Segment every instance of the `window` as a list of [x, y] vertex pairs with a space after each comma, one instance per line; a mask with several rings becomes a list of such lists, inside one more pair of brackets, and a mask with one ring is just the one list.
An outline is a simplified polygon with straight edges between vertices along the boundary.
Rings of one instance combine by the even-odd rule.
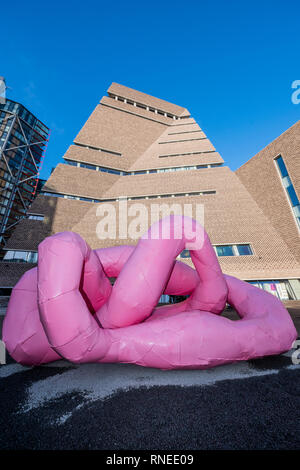
[[[130, 105], [132, 105], [139, 108], [145, 109], [152, 112], [168, 117], [172, 119], [179, 119], [177, 117], [163, 111], [152, 108], [144, 104], [133, 101], [129, 99], [124, 98], [113, 94], [112, 93], [108, 93], [108, 95], [109, 97], [118, 101], [124, 102]], [[190, 116], [185, 116], [188, 117]]]
[[219, 167], [223, 164], [200, 165], [194, 166], [171, 167], [156, 169], [144, 170], [140, 170], [128, 172], [124, 170], [120, 170], [107, 167], [104, 167], [92, 164], [76, 161], [65, 159], [65, 164], [72, 165], [70, 166], [80, 167], [88, 169], [120, 175], [126, 176], [131, 175], [136, 175], [150, 173], [159, 173], [179, 171], [188, 170], [194, 170], [211, 168], [215, 167]]
[[247, 255], [253, 255], [252, 250], [250, 245], [237, 245], [237, 249], [238, 253], [240, 256]]
[[[248, 244], [235, 245], [237, 244], [234, 245], [220, 245], [214, 246], [217, 256], [238, 256], [253, 255], [252, 247]], [[190, 254], [189, 250], [183, 250], [179, 256], [181, 258], [190, 258]]]
[[38, 254], [37, 252], [28, 252], [27, 258], [27, 262], [31, 263], [35, 263], [37, 262]]
[[288, 173], [284, 162], [281, 156], [277, 158], [276, 161], [277, 164], [282, 177], [283, 178], [289, 175], [288, 174]]
[[119, 153], [114, 151], [97, 147], [87, 145], [76, 142], [74, 142], [75, 147], [76, 146], [83, 147], [88, 149], [95, 150], [107, 153], [121, 157], [123, 155]]
[[13, 253], [15, 254], [14, 255], [12, 259], [15, 261], [25, 261], [26, 263], [28, 254], [26, 251], [17, 251]]
[[300, 230], [300, 203], [294, 187], [290, 178], [284, 161], [281, 155], [274, 160], [276, 164], [280, 175], [282, 183], [287, 195], [295, 218]]
[[7, 261], [9, 261], [13, 259], [14, 252], [12, 251], [7, 251], [4, 256], [4, 260]]
[[215, 246], [215, 250], [217, 254], [217, 256], [238, 256], [253, 255], [252, 247], [248, 244], [234, 244], [232, 245], [219, 245]]
[[91, 164], [84, 163], [80, 163], [80, 167], [92, 170], [96, 170], [96, 166]]
[[231, 245], [222, 245], [220, 246], [216, 246], [216, 251], [218, 256], [234, 256], [233, 246]]
[[77, 162], [69, 160], [66, 160], [66, 163], [69, 165], [73, 166], [77, 166]]
[[3, 259], [5, 262], [20, 262], [37, 263], [38, 256], [38, 252], [26, 251], [14, 251], [8, 250], [10, 251], [6, 251], [6, 252]]
[[293, 207], [299, 205], [299, 201], [294, 188], [289, 178], [287, 177], [289, 181], [289, 183], [287, 187], [286, 185], [286, 189], [288, 193], [291, 203]]
[[180, 258], [189, 258], [191, 257], [190, 254], [189, 250], [183, 250], [180, 254]]
[[57, 193], [47, 192], [42, 192], [41, 194], [45, 196], [53, 197], [57, 197], [64, 198], [64, 194]]
[[213, 150], [208, 150], [206, 151], [202, 151], [192, 152], [176, 154], [160, 155], [159, 154], [159, 158], [172, 157], [184, 156], [191, 155], [196, 155], [205, 154], [214, 153], [217, 151]]
[[166, 304], [170, 303], [170, 299], [169, 295], [164, 294], [162, 295], [161, 296], [158, 303], [161, 304]]
[[32, 220], [42, 220], [44, 219], [44, 215], [33, 214], [29, 214], [28, 218]]
[[[198, 196], [208, 195], [212, 194], [216, 194], [216, 191], [204, 191], [202, 192], [184, 193], [166, 194], [156, 195], [152, 195], [130, 196], [129, 195], [128, 200], [135, 199], [140, 198], [138, 199], [143, 199], [147, 198], [151, 199], [156, 198], [175, 197]], [[77, 200], [92, 202], [105, 202], [118, 201], [119, 198], [109, 199], [105, 199], [99, 200], [91, 198], [71, 195], [63, 194], [59, 193], [41, 192], [42, 196], [58, 197], [66, 199], [70, 199]], [[35, 220], [43, 220], [39, 218]], [[42, 217], [41, 215], [36, 217]]]

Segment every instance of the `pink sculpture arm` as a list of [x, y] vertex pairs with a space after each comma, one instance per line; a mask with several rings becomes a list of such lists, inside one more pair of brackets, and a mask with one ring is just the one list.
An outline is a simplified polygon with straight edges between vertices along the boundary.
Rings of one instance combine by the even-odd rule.
[[[185, 247], [187, 243], [194, 243], [198, 242], [199, 248], [190, 252], [198, 274], [199, 280], [186, 306], [189, 309], [205, 310], [220, 314], [225, 307], [227, 296], [227, 286], [213, 248], [203, 227], [194, 220], [179, 216], [174, 216], [164, 220], [164, 227], [162, 220], [149, 229], [145, 236], [140, 239], [138, 244], [127, 260], [116, 281], [111, 294], [107, 301], [96, 314], [104, 328], [122, 327], [138, 323], [146, 319], [153, 311], [170, 278], [176, 258]], [[161, 226], [167, 231], [168, 238], [153, 239], [155, 233], [163, 235]], [[182, 235], [180, 239], [176, 238], [179, 233]]]
[[[3, 338], [10, 353], [17, 361], [28, 364], [44, 363], [63, 357], [74, 362], [127, 362], [166, 369], [177, 368], [205, 368], [229, 362], [280, 353], [289, 349], [297, 335], [289, 314], [277, 298], [244, 282], [222, 274], [216, 255], [203, 228], [193, 220], [190, 233], [177, 240], [172, 231], [169, 240], [142, 238], [136, 247], [117, 247], [92, 251], [80, 236], [71, 232], [57, 234], [44, 240], [39, 246], [39, 268], [26, 273], [16, 286], [12, 294], [3, 328]], [[190, 252], [197, 271], [174, 259], [186, 245], [197, 238], [201, 240], [201, 246]], [[191, 293], [190, 297], [183, 303], [156, 308], [158, 299], [163, 292], [173, 294]], [[238, 312], [242, 320], [233, 321], [217, 315], [223, 311], [226, 299]], [[183, 224], [185, 219], [177, 216], [168, 219], [172, 226]], [[112, 289], [107, 276], [119, 277]]]
[[[163, 293], [170, 295], [187, 295], [192, 293], [196, 286], [199, 279], [196, 271], [186, 264], [180, 261], [176, 261], [165, 289]], [[99, 259], [107, 276], [115, 278], [118, 277], [124, 265], [136, 247], [128, 245], [121, 246], [118, 246], [94, 250]]]

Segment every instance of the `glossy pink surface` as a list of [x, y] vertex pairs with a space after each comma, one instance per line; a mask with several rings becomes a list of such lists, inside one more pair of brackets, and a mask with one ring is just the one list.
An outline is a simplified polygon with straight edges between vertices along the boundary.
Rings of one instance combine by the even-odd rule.
[[[15, 360], [23, 364], [34, 365], [54, 361], [62, 357], [75, 363], [94, 362], [123, 362], [164, 369], [206, 368], [230, 362], [281, 353], [290, 349], [297, 334], [288, 312], [277, 298], [247, 283], [223, 274], [210, 241], [203, 227], [190, 219], [189, 230], [184, 228], [182, 238], [176, 238], [176, 228], [184, 226], [188, 219], [180, 216], [172, 216], [152, 226], [136, 247], [120, 246], [92, 251], [78, 234], [71, 232], [62, 232], [45, 239], [40, 245], [38, 267], [27, 272], [13, 289], [3, 327], [3, 339], [10, 354]], [[162, 293], [177, 295], [189, 295], [188, 299], [178, 304], [156, 307]], [[195, 243], [190, 250], [195, 269], [175, 260], [179, 253], [191, 243]], [[236, 322], [220, 316], [227, 302], [233, 306], [241, 318]], [[171, 227], [169, 239], [164, 239], [161, 228], [164, 221]], [[112, 289], [108, 277], [118, 277]], [[153, 240], [153, 230], [158, 230], [158, 237]]]

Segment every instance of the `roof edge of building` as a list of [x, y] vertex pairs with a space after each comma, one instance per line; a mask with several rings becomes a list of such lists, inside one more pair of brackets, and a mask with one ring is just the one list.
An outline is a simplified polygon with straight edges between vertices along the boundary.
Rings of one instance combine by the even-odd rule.
[[279, 140], [283, 138], [283, 136], [290, 132], [291, 132], [291, 130], [298, 126], [300, 127], [300, 120], [298, 120], [287, 129], [283, 132], [277, 137], [270, 142], [255, 154], [251, 157], [244, 163], [238, 168], [235, 170], [235, 174], [237, 172], [244, 167], [251, 161], [255, 158], [257, 158], [259, 154], [266, 150], [271, 146], [276, 144]]

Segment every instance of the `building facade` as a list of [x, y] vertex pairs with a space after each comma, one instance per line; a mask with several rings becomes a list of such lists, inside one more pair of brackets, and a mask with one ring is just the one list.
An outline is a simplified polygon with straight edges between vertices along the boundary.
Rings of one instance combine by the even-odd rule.
[[[30, 209], [31, 217], [21, 221], [7, 244], [4, 261], [5, 269], [1, 269], [0, 288], [7, 289], [12, 287], [23, 272], [33, 266], [36, 260], [38, 244], [47, 236], [60, 231], [69, 230], [77, 232], [94, 248], [123, 244], [135, 244], [137, 240], [120, 233], [118, 224], [124, 214], [124, 198], [126, 197], [128, 219], [133, 218], [137, 203], [142, 203], [150, 215], [153, 204], [175, 206], [174, 212], [188, 204], [194, 216], [199, 205], [204, 206], [204, 224], [217, 253], [223, 272], [256, 284], [284, 300], [300, 298], [300, 261], [297, 255], [297, 243], [292, 244], [283, 230], [279, 229], [261, 203], [260, 199], [245, 182], [245, 177], [238, 171], [234, 173], [224, 163], [222, 158], [204, 132], [186, 109], [121, 85], [113, 83], [76, 137], [64, 156], [64, 163], [58, 164]], [[106, 203], [114, 208], [117, 222], [115, 239], [99, 239], [99, 212], [103, 213]], [[296, 125], [294, 132], [282, 143], [283, 147], [292, 145], [288, 139], [300, 138], [300, 127]], [[182, 261], [191, 264], [188, 250], [184, 250], [179, 257]], [[140, 221], [143, 228], [150, 226], [151, 219]], [[278, 182], [282, 191], [284, 185], [277, 172]], [[287, 167], [292, 174], [295, 168]], [[22, 257], [22, 262], [16, 262]]]
[[7, 242], [18, 222], [28, 214], [28, 210], [34, 198], [39, 182], [38, 175], [43, 154], [48, 138], [49, 129], [22, 105], [9, 99], [5, 99], [0, 102], [0, 248], [5, 247]]
[[300, 223], [300, 120], [269, 145], [252, 158], [238, 169], [236, 173], [253, 198], [287, 244], [289, 248], [299, 262], [300, 260], [300, 247], [299, 243]]

